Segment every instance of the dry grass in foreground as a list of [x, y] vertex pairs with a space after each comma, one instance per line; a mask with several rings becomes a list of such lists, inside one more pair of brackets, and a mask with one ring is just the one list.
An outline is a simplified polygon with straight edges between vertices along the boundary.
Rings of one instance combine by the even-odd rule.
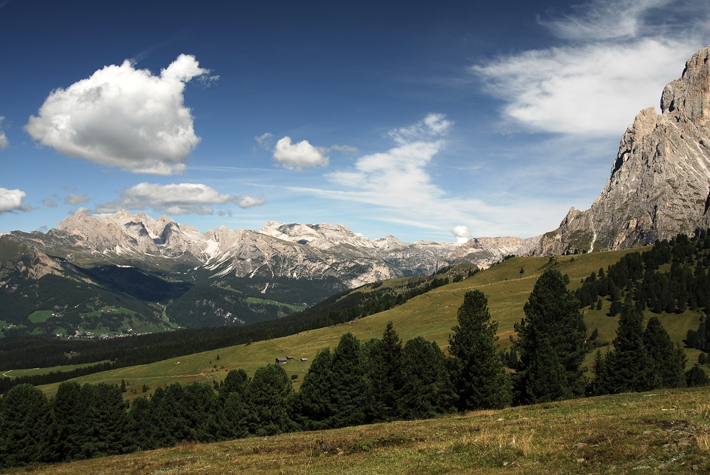
[[252, 438], [213, 444], [185, 444], [172, 448], [45, 467], [28, 467], [17, 471], [45, 474], [335, 474], [559, 474], [710, 473], [710, 390], [702, 388], [685, 390], [664, 390], [593, 398], [492, 411], [484, 411], [430, 420], [380, 424], [327, 431], [297, 433], [265, 438]]

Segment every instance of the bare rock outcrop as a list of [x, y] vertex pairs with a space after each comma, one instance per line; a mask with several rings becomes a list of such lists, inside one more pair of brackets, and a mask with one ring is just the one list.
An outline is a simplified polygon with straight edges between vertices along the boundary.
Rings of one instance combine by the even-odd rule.
[[681, 78], [673, 81], [666, 86], [661, 97], [661, 115], [657, 114], [653, 107], [642, 110], [624, 134], [606, 186], [588, 211], [579, 211], [572, 208], [557, 230], [545, 234], [534, 251], [534, 255], [555, 254], [578, 251], [599, 251], [637, 247], [653, 243], [658, 239], [668, 239], [680, 233], [692, 234], [697, 228], [707, 228], [710, 222], [710, 46], [694, 54], [687, 62]]

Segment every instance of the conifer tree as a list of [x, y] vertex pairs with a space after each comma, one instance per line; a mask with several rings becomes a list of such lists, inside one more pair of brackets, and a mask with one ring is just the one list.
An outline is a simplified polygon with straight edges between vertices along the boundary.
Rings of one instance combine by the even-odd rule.
[[611, 394], [628, 391], [634, 391], [638, 392], [652, 389], [660, 384], [660, 379], [654, 374], [654, 362], [649, 356], [645, 348], [643, 338], [643, 315], [631, 305], [625, 305], [622, 310], [616, 337], [613, 341], [614, 351], [609, 354], [606, 369], [606, 391]]
[[[519, 338], [514, 342], [520, 356], [519, 368], [514, 376], [514, 390], [516, 403], [523, 404], [563, 397], [575, 397], [583, 395], [586, 384], [585, 369], [582, 365], [585, 356], [583, 347], [586, 335], [583, 318], [579, 308], [579, 302], [565, 286], [562, 274], [557, 269], [547, 269], [537, 281], [524, 307], [525, 318], [514, 326]], [[541, 365], [546, 361], [555, 366], [549, 370], [555, 379], [548, 384], [535, 380], [547, 371]], [[561, 368], [561, 374], [554, 376], [558, 371], [557, 363]], [[555, 355], [544, 355], [551, 351]], [[561, 389], [560, 384], [566, 385]]]
[[430, 342], [419, 336], [408, 341], [404, 347], [404, 361], [403, 370], [405, 380], [402, 395], [403, 418], [410, 419], [433, 417], [438, 414], [447, 412], [453, 407], [456, 397], [445, 366], [445, 358], [443, 352], [435, 342]]
[[685, 366], [687, 358], [684, 352], [681, 348], [674, 346], [668, 334], [656, 316], [652, 316], [649, 321], [643, 335], [643, 341], [646, 351], [653, 362], [653, 368], [656, 375], [659, 379], [660, 387], [667, 388], [686, 387], [685, 376]]
[[3, 408], [0, 420], [0, 467], [10, 467], [26, 465], [38, 461], [45, 443], [44, 436], [47, 425], [47, 418], [49, 414], [49, 406], [43, 392], [28, 384], [21, 384], [10, 389], [3, 399]]
[[400, 418], [402, 414], [401, 399], [401, 392], [404, 384], [402, 343], [390, 320], [384, 330], [382, 339], [373, 342], [368, 353], [368, 368], [367, 375], [370, 386], [369, 390], [370, 394], [368, 408], [368, 419], [376, 422], [389, 421]]
[[250, 432], [260, 436], [271, 435], [286, 431], [291, 427], [286, 408], [287, 399], [293, 392], [292, 382], [281, 365], [272, 364], [257, 369], [252, 380], [247, 389], [246, 398], [248, 402], [249, 411], [247, 417]]
[[191, 431], [191, 439], [200, 442], [212, 442], [216, 440], [216, 436], [221, 432], [222, 418], [218, 418], [221, 407], [218, 403], [218, 397], [210, 385], [205, 383], [194, 382], [185, 387], [185, 397], [186, 415]]
[[82, 432], [83, 420], [86, 416], [86, 407], [82, 402], [80, 385], [73, 381], [67, 381], [59, 384], [56, 394], [52, 401], [52, 411], [54, 415], [53, 421], [55, 434], [51, 443], [51, 450], [54, 455], [52, 461], [69, 461], [78, 458], [81, 446], [84, 442], [84, 436]]
[[695, 364], [686, 374], [686, 382], [688, 387], [695, 387], [706, 386], [710, 384], [710, 379], [705, 372], [699, 365]]
[[360, 342], [352, 333], [348, 332], [342, 336], [340, 341], [333, 353], [331, 366], [330, 401], [333, 414], [329, 426], [333, 428], [357, 425], [364, 423], [365, 419], [365, 407], [367, 399], [367, 385], [361, 351]]
[[596, 396], [606, 394], [606, 365], [607, 361], [606, 357], [602, 354], [599, 348], [596, 353], [592, 369], [594, 376], [589, 385], [587, 393], [591, 396]]
[[149, 401], [143, 397], [136, 397], [131, 405], [128, 415], [127, 431], [134, 445], [133, 450], [152, 450], [160, 447], [159, 443], [158, 424], [156, 420]]
[[228, 373], [219, 389], [219, 394], [221, 398], [226, 399], [231, 393], [235, 392], [243, 396], [245, 393], [249, 383], [249, 378], [245, 370], [241, 368], [237, 370], [230, 370]]
[[535, 328], [532, 328], [532, 337], [535, 341], [537, 350], [532, 356], [526, 368], [527, 384], [523, 387], [524, 393], [519, 396], [527, 404], [534, 404], [568, 399], [573, 397], [566, 376], [567, 374], [556, 353], [551, 346], [548, 338]]
[[479, 290], [465, 292], [464, 300], [457, 313], [458, 324], [452, 328], [453, 332], [449, 339], [449, 352], [451, 356], [447, 361], [447, 365], [453, 386], [458, 397], [457, 406], [460, 411], [480, 409], [502, 408], [510, 404], [511, 396], [509, 380], [502, 361], [496, 350], [498, 322], [492, 321], [485, 294]]
[[330, 399], [331, 390], [330, 385], [333, 381], [331, 372], [332, 357], [329, 346], [318, 352], [305, 376], [298, 392], [290, 401], [289, 412], [291, 419], [304, 430], [319, 430], [329, 428], [330, 420], [334, 414]]

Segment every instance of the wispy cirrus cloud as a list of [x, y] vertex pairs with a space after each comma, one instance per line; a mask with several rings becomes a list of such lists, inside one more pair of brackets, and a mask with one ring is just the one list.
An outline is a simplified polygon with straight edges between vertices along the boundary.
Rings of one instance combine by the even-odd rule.
[[74, 206], [87, 202], [91, 198], [87, 195], [75, 194], [71, 194], [65, 197], [64, 202], [66, 204], [74, 205]]
[[540, 219], [550, 221], [567, 211], [566, 206], [558, 204], [551, 205], [539, 199], [528, 199], [523, 202], [491, 204], [481, 199], [452, 196], [440, 185], [435, 182], [436, 158], [446, 147], [446, 137], [455, 125], [442, 114], [430, 114], [422, 120], [410, 126], [394, 129], [388, 133], [395, 146], [385, 151], [358, 157], [351, 169], [330, 173], [325, 175], [332, 185], [329, 189], [320, 188], [291, 187], [292, 190], [334, 200], [377, 206], [378, 213], [368, 212], [367, 219], [378, 220], [431, 230], [438, 230], [443, 234], [451, 231], [460, 243], [473, 235], [483, 236], [502, 235], [529, 235], [530, 229], [538, 229]]
[[186, 83], [195, 78], [210, 78], [208, 70], [200, 67], [194, 56], [182, 54], [157, 76], [146, 70], [135, 69], [133, 63], [127, 59], [122, 65], [109, 65], [95, 72], [91, 77], [78, 81], [65, 89], [59, 88], [51, 92], [36, 116], [31, 116], [25, 129], [33, 139], [69, 157], [76, 157], [110, 167], [117, 167], [125, 171], [142, 174], [168, 175], [184, 171], [187, 157], [201, 140], [194, 132], [192, 112], [184, 104], [183, 94]]
[[[595, 136], [620, 136], [640, 110], [657, 103], [664, 85], [679, 76], [684, 61], [710, 40], [710, 3], [693, 0], [596, 0], [573, 7], [573, 14], [539, 21], [561, 40], [559, 46], [504, 56], [471, 67], [470, 71], [482, 81], [484, 89], [504, 102], [502, 117], [535, 131]], [[685, 18], [677, 18], [685, 12]]]
[[[1, 151], [7, 148], [9, 144], [9, 142], [6, 135], [4, 131], [1, 127], [0, 130], [0, 151]], [[2, 122], [5, 118], [6, 117], [0, 116], [0, 127], [2, 124]]]

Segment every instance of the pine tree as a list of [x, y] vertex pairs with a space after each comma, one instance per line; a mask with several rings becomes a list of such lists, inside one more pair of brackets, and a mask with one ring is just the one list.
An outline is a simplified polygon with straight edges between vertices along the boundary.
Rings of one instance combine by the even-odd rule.
[[527, 383], [524, 387], [525, 393], [520, 397], [527, 404], [533, 404], [568, 399], [573, 396], [566, 378], [566, 372], [559, 360], [556, 353], [552, 348], [547, 337], [539, 332], [535, 327], [532, 331], [538, 349], [533, 355], [526, 369]]
[[127, 432], [134, 445], [131, 451], [140, 450], [152, 450], [160, 447], [158, 440], [158, 425], [155, 419], [155, 415], [151, 409], [151, 404], [145, 397], [136, 397], [131, 405], [128, 415]]
[[260, 436], [271, 435], [286, 431], [291, 427], [286, 408], [287, 399], [293, 392], [292, 382], [281, 365], [272, 364], [257, 369], [252, 380], [247, 389], [246, 395], [249, 411], [247, 418], [250, 432]]
[[[583, 395], [586, 384], [585, 369], [582, 365], [585, 356], [583, 347], [586, 335], [578, 302], [572, 293], [567, 290], [561, 273], [555, 269], [547, 269], [537, 281], [524, 307], [525, 318], [514, 326], [519, 338], [514, 342], [520, 356], [520, 364], [514, 378], [515, 400], [519, 405], [557, 397], [575, 397]], [[557, 360], [563, 371], [549, 386], [534, 379], [546, 371], [540, 366], [545, 361], [553, 363]], [[557, 387], [558, 384], [565, 384], [564, 390]], [[538, 354], [553, 351], [554, 355]], [[549, 371], [556, 372], [556, 367]]]
[[3, 399], [2, 416], [0, 420], [0, 466], [5, 467], [21, 466], [40, 461], [39, 457], [45, 444], [44, 436], [46, 432], [49, 412], [49, 406], [43, 392], [29, 384], [21, 384], [10, 389]]
[[121, 391], [118, 386], [101, 382], [92, 386], [93, 404], [90, 410], [90, 416], [86, 422], [87, 427], [91, 427], [91, 438], [90, 443], [95, 449], [93, 456], [115, 455], [125, 453], [129, 442], [126, 436], [127, 416]]
[[401, 392], [404, 384], [402, 343], [390, 320], [387, 324], [382, 340], [375, 340], [368, 351], [368, 368], [367, 375], [370, 385], [369, 390], [370, 394], [368, 408], [368, 420], [378, 422], [391, 421], [401, 417], [403, 410], [401, 406]]
[[465, 292], [464, 300], [457, 313], [458, 324], [452, 328], [454, 333], [449, 337], [449, 352], [451, 357], [447, 359], [447, 365], [453, 386], [458, 397], [457, 406], [460, 411], [480, 409], [502, 408], [510, 404], [511, 396], [509, 380], [502, 361], [496, 350], [498, 322], [491, 322], [491, 316], [488, 309], [488, 300], [484, 293], [479, 290]]
[[73, 381], [59, 383], [56, 394], [51, 403], [56, 433], [52, 441], [52, 451], [55, 455], [54, 461], [69, 461], [78, 458], [84, 435], [81, 431], [83, 420], [86, 415], [86, 408], [81, 399], [81, 386]]
[[435, 342], [430, 342], [419, 336], [408, 341], [404, 347], [404, 362], [403, 369], [405, 381], [402, 393], [402, 406], [404, 410], [403, 417], [407, 419], [427, 418], [449, 411], [453, 406], [456, 397], [445, 366], [445, 358], [443, 352]]
[[361, 351], [360, 342], [352, 333], [348, 332], [342, 336], [340, 342], [333, 352], [331, 365], [330, 402], [333, 414], [329, 426], [333, 428], [357, 425], [364, 423], [365, 419], [365, 407], [367, 399], [367, 385]]
[[218, 402], [218, 397], [210, 385], [205, 383], [193, 382], [194, 383], [185, 387], [185, 394], [186, 398], [185, 403], [186, 416], [191, 432], [191, 438], [196, 441], [206, 443], [215, 441], [222, 430], [221, 426], [223, 421], [218, 417], [222, 406]]
[[668, 334], [656, 316], [652, 316], [649, 321], [643, 335], [643, 340], [644, 346], [653, 363], [653, 370], [660, 380], [660, 387], [669, 388], [685, 387], [685, 366], [687, 359], [684, 352], [681, 348], [674, 346]]
[[245, 370], [241, 368], [237, 370], [230, 370], [228, 373], [219, 389], [219, 394], [221, 398], [226, 399], [231, 393], [235, 392], [243, 396], [245, 393], [249, 383], [249, 378]]
[[688, 387], [695, 387], [706, 386], [710, 385], [710, 379], [705, 372], [699, 365], [695, 364], [686, 374], [686, 383]]
[[611, 394], [628, 391], [644, 391], [652, 389], [660, 384], [660, 378], [654, 374], [654, 363], [646, 351], [643, 340], [643, 315], [632, 306], [626, 305], [622, 309], [616, 337], [613, 341], [614, 351], [609, 354], [606, 371], [606, 391]]
[[304, 430], [319, 430], [329, 428], [330, 420], [334, 414], [330, 399], [331, 390], [330, 385], [333, 381], [331, 373], [332, 356], [328, 346], [318, 352], [302, 382], [299, 391], [290, 402], [289, 412], [291, 419], [295, 422]]
[[607, 358], [600, 352], [602, 351], [598, 349], [596, 353], [592, 369], [594, 376], [590, 382], [588, 387], [587, 394], [591, 396], [596, 396], [606, 394], [606, 372]]

